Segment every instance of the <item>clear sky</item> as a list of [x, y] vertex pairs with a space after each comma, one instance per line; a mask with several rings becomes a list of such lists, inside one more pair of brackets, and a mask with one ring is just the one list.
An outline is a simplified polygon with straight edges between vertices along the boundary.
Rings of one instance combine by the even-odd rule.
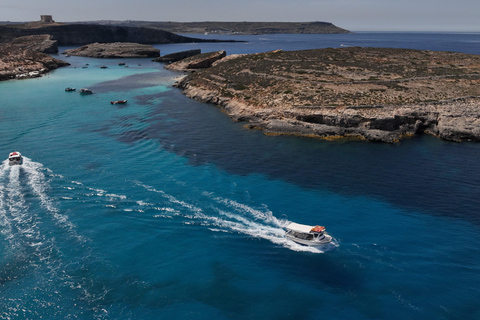
[[480, 32], [480, 0], [168, 0], [4, 0], [0, 0], [0, 21], [38, 21], [41, 14], [51, 14], [56, 22], [64, 22], [102, 20], [134, 20], [191, 22], [196, 21], [284, 21], [288, 22], [319, 21], [330, 22], [339, 27], [354, 31], [467, 31]]

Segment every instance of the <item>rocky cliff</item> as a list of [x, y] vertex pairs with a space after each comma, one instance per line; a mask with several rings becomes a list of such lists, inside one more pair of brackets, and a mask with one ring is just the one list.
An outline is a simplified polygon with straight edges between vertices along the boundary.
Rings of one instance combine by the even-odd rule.
[[343, 48], [286, 52], [280, 51], [240, 56], [235, 59], [220, 60], [211, 68], [197, 71], [182, 79], [177, 85], [188, 96], [201, 101], [220, 105], [235, 121], [247, 121], [249, 127], [261, 129], [270, 134], [293, 134], [327, 139], [348, 138], [376, 141], [395, 142], [404, 137], [427, 133], [452, 141], [480, 140], [480, 56], [449, 52], [440, 52], [398, 49], [370, 48]]
[[120, 26], [97, 25], [81, 24], [62, 24], [57, 23], [45, 25], [41, 24], [33, 27], [27, 26], [16, 26], [8, 25], [0, 26], [0, 42], [6, 42], [11, 41], [17, 37], [31, 35], [48, 34], [52, 36], [53, 40], [57, 40], [59, 45], [80, 45], [97, 42], [101, 43], [116, 42], [130, 42], [146, 44], [201, 42], [211, 42], [217, 40], [205, 40], [181, 36], [165, 31], [151, 28]]

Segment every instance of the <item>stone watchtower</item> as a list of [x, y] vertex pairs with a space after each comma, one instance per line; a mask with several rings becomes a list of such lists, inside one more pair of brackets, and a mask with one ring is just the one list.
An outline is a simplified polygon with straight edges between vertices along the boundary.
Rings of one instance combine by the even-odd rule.
[[52, 16], [53, 15], [41, 15], [41, 22], [46, 23], [52, 23], [54, 22]]

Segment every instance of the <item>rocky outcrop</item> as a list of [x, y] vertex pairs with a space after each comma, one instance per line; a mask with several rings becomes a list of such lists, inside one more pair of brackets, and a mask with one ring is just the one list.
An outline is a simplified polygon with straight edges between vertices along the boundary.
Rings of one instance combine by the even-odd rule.
[[19, 79], [37, 77], [59, 67], [69, 65], [69, 63], [56, 59], [46, 53], [35, 51], [38, 50], [45, 50], [44, 43], [45, 36], [19, 39], [12, 43], [0, 44], [0, 80]]
[[19, 37], [13, 40], [10, 44], [25, 49], [29, 49], [40, 52], [47, 53], [58, 53], [57, 41], [52, 39], [52, 35], [43, 34], [45, 35], [39, 35]]
[[117, 42], [115, 43], [94, 43], [83, 46], [79, 48], [66, 50], [64, 53], [69, 55], [98, 58], [143, 58], [158, 57], [160, 54], [160, 50], [149, 45], [134, 43]]
[[426, 133], [451, 141], [480, 141], [480, 56], [449, 52], [436, 52], [398, 49], [362, 48], [343, 48], [284, 52], [280, 51], [240, 56], [235, 59], [220, 60], [213, 67], [190, 74], [176, 84], [189, 97], [205, 102], [219, 105], [233, 120], [248, 122], [247, 127], [260, 129], [269, 134], [290, 134], [327, 139], [358, 139], [393, 143], [405, 137]]
[[163, 62], [170, 63], [179, 61], [193, 56], [201, 54], [201, 50], [199, 49], [193, 49], [191, 50], [183, 51], [165, 55], [157, 58], [152, 61], [159, 62]]
[[227, 52], [223, 51], [217, 51], [215, 52], [210, 52], [193, 56], [170, 64], [164, 67], [167, 69], [178, 71], [193, 71], [197, 69], [203, 69], [211, 67], [213, 63], [225, 57]]

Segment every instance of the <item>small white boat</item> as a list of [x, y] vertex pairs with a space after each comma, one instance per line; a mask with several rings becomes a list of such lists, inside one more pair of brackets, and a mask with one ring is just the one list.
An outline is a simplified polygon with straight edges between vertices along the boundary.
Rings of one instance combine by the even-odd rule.
[[332, 241], [332, 237], [325, 232], [326, 228], [322, 226], [312, 226], [295, 223], [291, 223], [286, 226], [287, 231], [286, 232], [285, 237], [293, 241], [303, 245], [312, 246], [317, 246], [324, 245]]
[[9, 161], [9, 165], [20, 165], [23, 163], [23, 159], [20, 153], [21, 152], [11, 152], [9, 155], [8, 159]]

